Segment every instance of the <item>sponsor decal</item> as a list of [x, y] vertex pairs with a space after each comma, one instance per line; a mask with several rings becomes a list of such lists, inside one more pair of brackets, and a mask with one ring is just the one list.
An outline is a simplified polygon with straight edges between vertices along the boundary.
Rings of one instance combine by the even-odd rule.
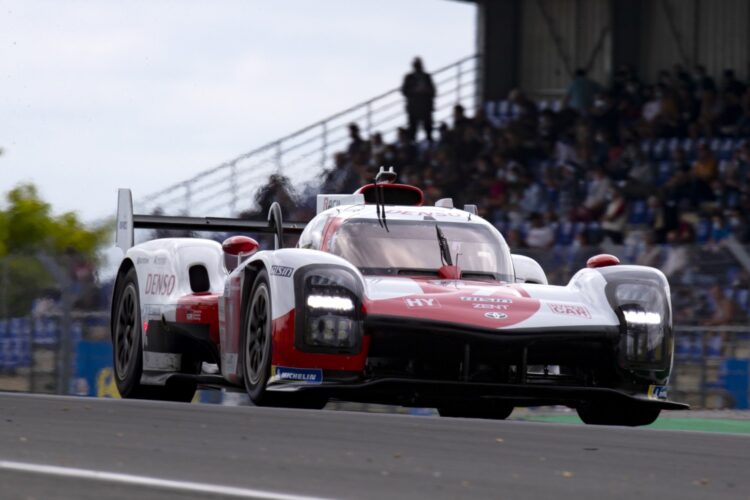
[[148, 274], [144, 293], [147, 295], [170, 295], [174, 290], [176, 279], [174, 275], [170, 274]]
[[648, 399], [657, 400], [666, 400], [668, 397], [668, 393], [667, 386], [650, 385], [648, 389], [648, 394], [647, 392]]
[[570, 304], [556, 303], [547, 303], [548, 307], [553, 313], [563, 315], [581, 317], [579, 318], [591, 319], [591, 314], [585, 306], [581, 305]]
[[463, 296], [459, 299], [466, 302], [485, 303], [493, 303], [510, 304], [513, 302], [512, 299], [506, 298], [493, 297], [477, 296]]
[[509, 309], [509, 306], [506, 304], [494, 304], [480, 303], [472, 304], [473, 309], [492, 310], [500, 310], [505, 311]]
[[190, 309], [186, 314], [186, 320], [189, 321], [201, 321], [202, 319], [202, 310], [198, 309]]
[[313, 369], [293, 368], [277, 366], [275, 369], [275, 375], [282, 381], [287, 381], [304, 382], [310, 384], [321, 384], [323, 380], [323, 374], [321, 369]]
[[136, 261], [136, 264], [139, 265], [144, 264], [148, 264], [150, 260], [149, 258], [143, 257], [138, 257]]
[[288, 278], [291, 277], [294, 271], [294, 268], [285, 266], [271, 265], [272, 274], [274, 275]]
[[161, 256], [159, 257], [155, 257], [154, 260], [154, 264], [157, 265], [165, 265], [167, 262], [167, 257]]
[[417, 308], [428, 307], [437, 308], [441, 307], [437, 299], [431, 298], [408, 298], [403, 300], [408, 308]]
[[488, 312], [483, 315], [487, 318], [499, 320], [508, 318], [508, 315], [504, 313], [496, 312], [492, 311], [494, 312]]
[[127, 220], [122, 220], [118, 222], [118, 226], [120, 230], [127, 230], [128, 228], [128, 224]]

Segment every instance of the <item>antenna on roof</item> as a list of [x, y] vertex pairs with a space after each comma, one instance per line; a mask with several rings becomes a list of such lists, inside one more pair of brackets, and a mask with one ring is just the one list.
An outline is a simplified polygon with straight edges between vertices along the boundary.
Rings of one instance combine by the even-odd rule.
[[377, 210], [378, 223], [389, 232], [386, 220], [385, 205], [385, 197], [382, 186], [384, 184], [390, 184], [394, 182], [397, 176], [392, 165], [387, 172], [384, 166], [381, 166], [378, 173], [375, 178], [376, 212]]
[[376, 176], [375, 181], [376, 184], [390, 184], [394, 182], [397, 178], [397, 174], [395, 171], [393, 166], [389, 166], [389, 170], [386, 171], [384, 166], [380, 166], [379, 172]]

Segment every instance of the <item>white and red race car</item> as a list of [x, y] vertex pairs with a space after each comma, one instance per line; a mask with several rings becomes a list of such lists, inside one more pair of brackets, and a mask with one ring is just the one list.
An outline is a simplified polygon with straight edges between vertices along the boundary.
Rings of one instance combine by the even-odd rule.
[[[440, 415], [504, 419], [516, 406], [565, 405], [576, 408], [583, 421], [594, 424], [647, 425], [657, 418], [661, 409], [684, 409], [688, 406], [666, 399], [674, 342], [668, 281], [658, 269], [620, 264], [614, 256], [597, 255], [564, 286], [549, 285], [541, 267], [534, 260], [511, 253], [501, 234], [469, 206], [456, 210], [449, 199], [424, 207], [421, 189], [392, 182], [394, 175], [385, 172], [352, 195], [318, 195], [318, 214], [308, 224], [283, 223], [278, 205], [272, 206], [267, 223], [232, 219], [133, 215], [130, 190], [119, 191], [117, 241], [125, 253], [116, 278], [111, 322], [116, 382], [122, 397], [190, 400], [197, 386], [244, 386], [254, 404], [321, 408], [330, 399], [438, 408]], [[202, 238], [165, 238], [134, 245], [134, 228], [164, 228], [243, 233], [272, 232], [276, 249], [260, 251], [257, 241], [239, 234], [220, 243]], [[296, 248], [281, 248], [284, 232], [301, 233]]]

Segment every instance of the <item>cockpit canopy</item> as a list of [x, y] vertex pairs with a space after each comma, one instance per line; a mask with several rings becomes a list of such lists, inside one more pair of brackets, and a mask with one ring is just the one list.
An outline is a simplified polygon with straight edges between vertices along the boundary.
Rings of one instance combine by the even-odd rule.
[[[448, 242], [453, 263], [461, 269], [463, 278], [512, 282], [514, 274], [509, 250], [499, 233], [486, 223], [468, 222], [388, 219], [387, 230], [379, 224], [377, 219], [363, 217], [341, 218], [336, 229], [326, 236], [327, 240], [314, 247], [346, 259], [361, 270], [364, 274], [377, 275], [426, 275], [435, 276], [442, 264], [440, 247], [436, 233], [437, 224]], [[303, 234], [300, 240], [300, 246], [313, 247], [310, 235]], [[310, 223], [311, 231], [315, 229], [317, 218]], [[320, 239], [324, 224], [318, 223]]]

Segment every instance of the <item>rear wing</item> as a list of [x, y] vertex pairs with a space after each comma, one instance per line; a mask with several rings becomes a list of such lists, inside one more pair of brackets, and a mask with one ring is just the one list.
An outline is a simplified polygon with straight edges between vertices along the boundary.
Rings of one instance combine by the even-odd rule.
[[283, 222], [280, 204], [276, 202], [272, 203], [268, 216], [268, 222], [232, 218], [149, 215], [133, 214], [132, 194], [130, 189], [120, 189], [118, 191], [117, 221], [116, 234], [116, 246], [120, 248], [125, 252], [134, 245], [134, 229], [167, 229], [218, 232], [254, 232], [274, 234], [274, 245], [276, 249], [283, 247], [283, 236], [285, 231], [294, 234], [300, 234], [304, 229], [306, 222]]

